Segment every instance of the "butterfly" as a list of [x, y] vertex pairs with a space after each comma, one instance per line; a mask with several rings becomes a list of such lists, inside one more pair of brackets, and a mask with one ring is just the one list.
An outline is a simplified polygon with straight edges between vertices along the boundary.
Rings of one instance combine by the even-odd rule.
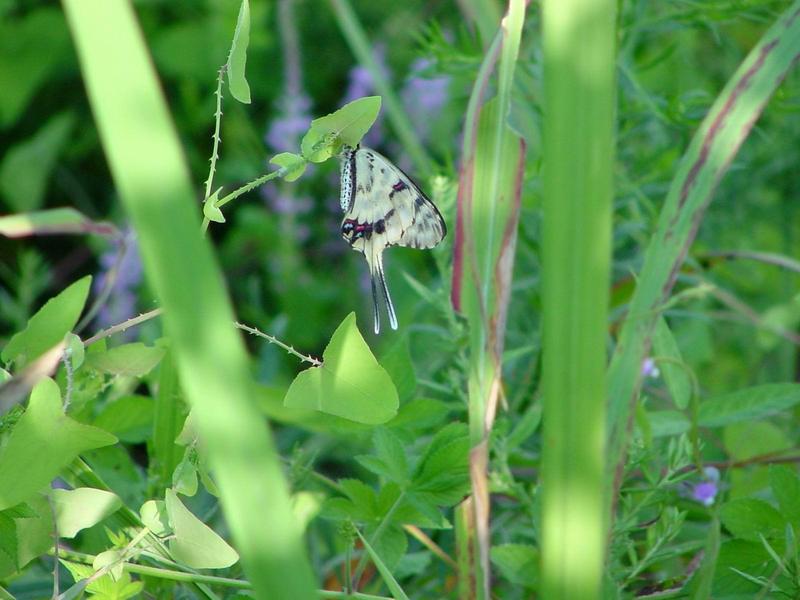
[[398, 329], [397, 319], [384, 272], [382, 253], [389, 246], [404, 246], [422, 249], [434, 248], [446, 236], [446, 226], [443, 218], [433, 203], [407, 175], [384, 156], [370, 148], [345, 146], [340, 155], [341, 192], [340, 201], [344, 215], [341, 225], [342, 238], [354, 249], [364, 255], [370, 272], [374, 314], [374, 330], [377, 335], [380, 331], [379, 294], [385, 303], [391, 328]]

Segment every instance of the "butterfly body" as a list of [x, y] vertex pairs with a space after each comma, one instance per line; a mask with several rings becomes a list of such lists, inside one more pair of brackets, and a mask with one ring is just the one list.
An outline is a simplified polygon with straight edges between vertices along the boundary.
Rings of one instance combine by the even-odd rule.
[[378, 306], [378, 294], [382, 295], [386, 305], [391, 327], [397, 330], [397, 321], [385, 278], [382, 259], [383, 250], [390, 246], [405, 246], [423, 249], [435, 247], [446, 235], [446, 226], [443, 218], [432, 202], [406, 174], [378, 152], [364, 147], [355, 148], [345, 147], [341, 156], [341, 188], [340, 203], [345, 214], [341, 226], [342, 237], [352, 248], [365, 255], [371, 274], [376, 334], [380, 329], [380, 319]]

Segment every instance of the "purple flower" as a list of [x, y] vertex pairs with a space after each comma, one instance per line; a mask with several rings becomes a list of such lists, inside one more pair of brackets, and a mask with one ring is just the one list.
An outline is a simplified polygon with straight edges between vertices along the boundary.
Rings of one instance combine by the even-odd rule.
[[[97, 323], [99, 327], [104, 328], [120, 323], [132, 317], [136, 311], [136, 290], [142, 280], [142, 268], [137, 239], [131, 232], [126, 232], [124, 254], [120, 257], [123, 243], [119, 240], [114, 240], [112, 249], [101, 255], [99, 261], [101, 269], [94, 281], [93, 287], [95, 295], [102, 293], [110, 277], [114, 277], [111, 290], [105, 302], [97, 314]], [[118, 264], [115, 275], [114, 266]]]
[[719, 491], [719, 484], [720, 474], [718, 469], [712, 466], [704, 468], [703, 472], [704, 476], [704, 480], [692, 486], [690, 494], [691, 498], [699, 502], [705, 506], [711, 506], [714, 502]]
[[419, 58], [412, 64], [411, 73], [401, 93], [402, 99], [417, 132], [423, 140], [429, 138], [431, 121], [440, 113], [447, 100], [450, 81], [450, 76], [440, 76], [426, 79], [423, 74], [430, 69], [432, 62], [427, 58]]
[[660, 371], [656, 364], [655, 360], [649, 356], [643, 361], [641, 369], [641, 373], [643, 377], [659, 378], [660, 374]]
[[[375, 83], [371, 73], [363, 66], [357, 65], [350, 70], [348, 86], [341, 104], [347, 103], [362, 97], [375, 94]], [[382, 113], [380, 113], [376, 121], [364, 138], [365, 145], [374, 146], [380, 142], [383, 134], [383, 124]], [[381, 45], [377, 45], [374, 49], [374, 58], [383, 77], [388, 80], [392, 75], [386, 63], [385, 56], [385, 48]]]
[[308, 130], [311, 120], [310, 112], [311, 101], [304, 93], [298, 94], [287, 94], [281, 97], [278, 103], [278, 117], [273, 120], [268, 129], [266, 136], [266, 143], [276, 152], [298, 152], [301, 136]]

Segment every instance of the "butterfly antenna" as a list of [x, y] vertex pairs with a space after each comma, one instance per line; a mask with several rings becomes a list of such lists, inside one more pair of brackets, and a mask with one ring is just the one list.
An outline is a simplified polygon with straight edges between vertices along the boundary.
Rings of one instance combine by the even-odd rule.
[[396, 330], [399, 328], [395, 311], [389, 292], [384, 271], [382, 257], [382, 250], [376, 255], [376, 272], [380, 279], [381, 288], [387, 309], [390, 325], [392, 329]]

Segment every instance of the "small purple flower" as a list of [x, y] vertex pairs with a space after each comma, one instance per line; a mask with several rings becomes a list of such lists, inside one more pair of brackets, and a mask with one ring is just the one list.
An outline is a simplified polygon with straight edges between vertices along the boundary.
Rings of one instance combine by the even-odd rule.
[[411, 73], [401, 93], [402, 99], [417, 132], [423, 140], [429, 138], [431, 121], [440, 113], [447, 100], [450, 81], [450, 77], [444, 76], [426, 78], [422, 75], [430, 69], [432, 62], [427, 58], [419, 58], [412, 64]]
[[287, 94], [281, 97], [278, 103], [278, 116], [270, 124], [266, 137], [266, 142], [276, 152], [298, 152], [300, 139], [308, 129], [312, 120], [309, 112], [311, 105], [310, 99], [304, 94]]
[[[348, 86], [341, 104], [344, 104], [365, 96], [373, 95], [375, 91], [375, 83], [371, 73], [364, 66], [357, 65], [350, 70]], [[383, 129], [382, 112], [364, 138], [365, 145], [373, 146], [378, 144], [382, 139]], [[379, 70], [385, 79], [390, 79], [391, 73], [386, 63], [385, 56], [385, 48], [381, 45], [377, 45], [374, 50], [374, 57]]]
[[659, 378], [660, 374], [660, 371], [656, 364], [655, 360], [649, 356], [643, 361], [641, 369], [641, 373], [643, 377]]
[[[113, 242], [113, 248], [101, 255], [99, 259], [101, 270], [95, 279], [93, 287], [95, 295], [101, 293], [105, 289], [109, 276], [115, 276], [109, 296], [97, 315], [97, 324], [103, 328], [120, 323], [132, 317], [136, 311], [136, 290], [142, 280], [142, 266], [136, 237], [128, 231], [125, 235], [125, 244], [124, 253], [120, 259], [119, 254], [122, 249], [122, 242], [118, 240]], [[119, 260], [116, 276], [112, 271]]]
[[691, 497], [705, 506], [711, 506], [714, 502], [719, 491], [719, 485], [720, 472], [714, 467], [707, 467], [703, 470], [705, 479], [691, 487]]

